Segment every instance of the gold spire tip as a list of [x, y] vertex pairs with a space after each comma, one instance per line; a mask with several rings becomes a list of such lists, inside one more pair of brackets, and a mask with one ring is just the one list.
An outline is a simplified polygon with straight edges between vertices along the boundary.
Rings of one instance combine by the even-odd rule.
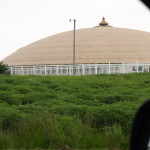
[[105, 20], [105, 17], [103, 15], [102, 21], [98, 24], [101, 26], [108, 26], [108, 24]]

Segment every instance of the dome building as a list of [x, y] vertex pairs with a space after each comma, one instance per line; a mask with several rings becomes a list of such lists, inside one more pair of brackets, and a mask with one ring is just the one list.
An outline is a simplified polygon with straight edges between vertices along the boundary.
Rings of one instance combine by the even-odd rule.
[[[98, 26], [92, 28], [80, 29], [76, 30], [76, 34], [75, 65], [75, 74], [78, 75], [104, 74], [119, 73], [150, 72], [150, 33], [148, 32], [141, 31], [130, 29], [112, 27], [106, 22], [104, 16]], [[73, 31], [69, 31], [62, 33], [58, 34], [45, 38], [26, 46], [21, 48], [12, 54], [7, 57], [3, 61], [4, 63], [9, 65], [11, 69], [11, 74], [23, 75], [27, 74], [48, 75], [73, 75]]]

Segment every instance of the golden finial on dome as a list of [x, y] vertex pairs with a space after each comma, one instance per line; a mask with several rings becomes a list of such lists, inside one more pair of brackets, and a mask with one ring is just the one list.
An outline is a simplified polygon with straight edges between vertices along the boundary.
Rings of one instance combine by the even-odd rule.
[[108, 23], [105, 21], [105, 17], [103, 17], [101, 22], [98, 24], [101, 26], [108, 26]]

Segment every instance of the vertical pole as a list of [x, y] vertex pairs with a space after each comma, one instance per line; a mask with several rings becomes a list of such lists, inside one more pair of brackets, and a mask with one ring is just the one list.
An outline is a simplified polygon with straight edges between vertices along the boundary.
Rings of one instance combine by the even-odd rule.
[[56, 75], [59, 75], [59, 69], [57, 64], [56, 71]]
[[66, 75], [69, 75], [69, 71], [67, 70], [69, 70], [69, 66], [67, 64], [66, 69]]
[[72, 20], [74, 21], [74, 26], [73, 39], [73, 75], [75, 75], [75, 31], [76, 23], [76, 19]]
[[16, 76], [16, 66], [14, 69], [15, 74]]
[[97, 68], [97, 62], [95, 65], [95, 74], [97, 74], [97, 70], [98, 66]]
[[139, 72], [138, 69], [138, 62], [136, 66], [137, 68], [137, 74]]
[[122, 63], [123, 67], [123, 73], [124, 75], [125, 71], [124, 68], [125, 70], [124, 66], [124, 62]]
[[[24, 75], [24, 71], [23, 73], [24, 70], [22, 66], [21, 67], [21, 75]], [[19, 74], [20, 76], [20, 73]]]
[[72, 21], [74, 21], [74, 25], [73, 38], [73, 62], [72, 67], [73, 71], [73, 75], [75, 75], [75, 35], [76, 23], [76, 19], [72, 20], [73, 19], [70, 19], [70, 23]]
[[68, 65], [69, 69], [69, 74], [71, 77], [72, 73], [72, 65]]
[[10, 67], [10, 70], [12, 76], [13, 74], [13, 67]]
[[109, 63], [109, 75], [110, 73], [110, 61]]
[[84, 76], [85, 74], [85, 67], [83, 63], [82, 65], [82, 70]]
[[33, 66], [33, 70], [32, 75], [35, 75], [35, 66]]
[[45, 75], [47, 75], [47, 66], [45, 64], [44, 69], [45, 71]]

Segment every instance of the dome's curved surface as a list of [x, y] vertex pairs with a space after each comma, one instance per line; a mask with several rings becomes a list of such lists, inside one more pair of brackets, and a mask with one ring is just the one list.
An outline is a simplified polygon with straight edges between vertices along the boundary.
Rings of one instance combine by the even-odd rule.
[[[148, 32], [141, 31], [129, 29], [112, 27], [106, 26], [108, 27], [97, 27], [84, 29], [76, 30], [76, 64], [101, 63], [123, 63], [121, 62], [130, 63], [136, 63], [134, 62], [143, 63], [150, 63], [150, 33]], [[51, 65], [72, 64], [73, 46], [73, 31], [66, 32], [51, 36], [40, 40], [24, 47], [18, 50], [3, 60], [4, 63], [10, 66], [33, 65]]]

